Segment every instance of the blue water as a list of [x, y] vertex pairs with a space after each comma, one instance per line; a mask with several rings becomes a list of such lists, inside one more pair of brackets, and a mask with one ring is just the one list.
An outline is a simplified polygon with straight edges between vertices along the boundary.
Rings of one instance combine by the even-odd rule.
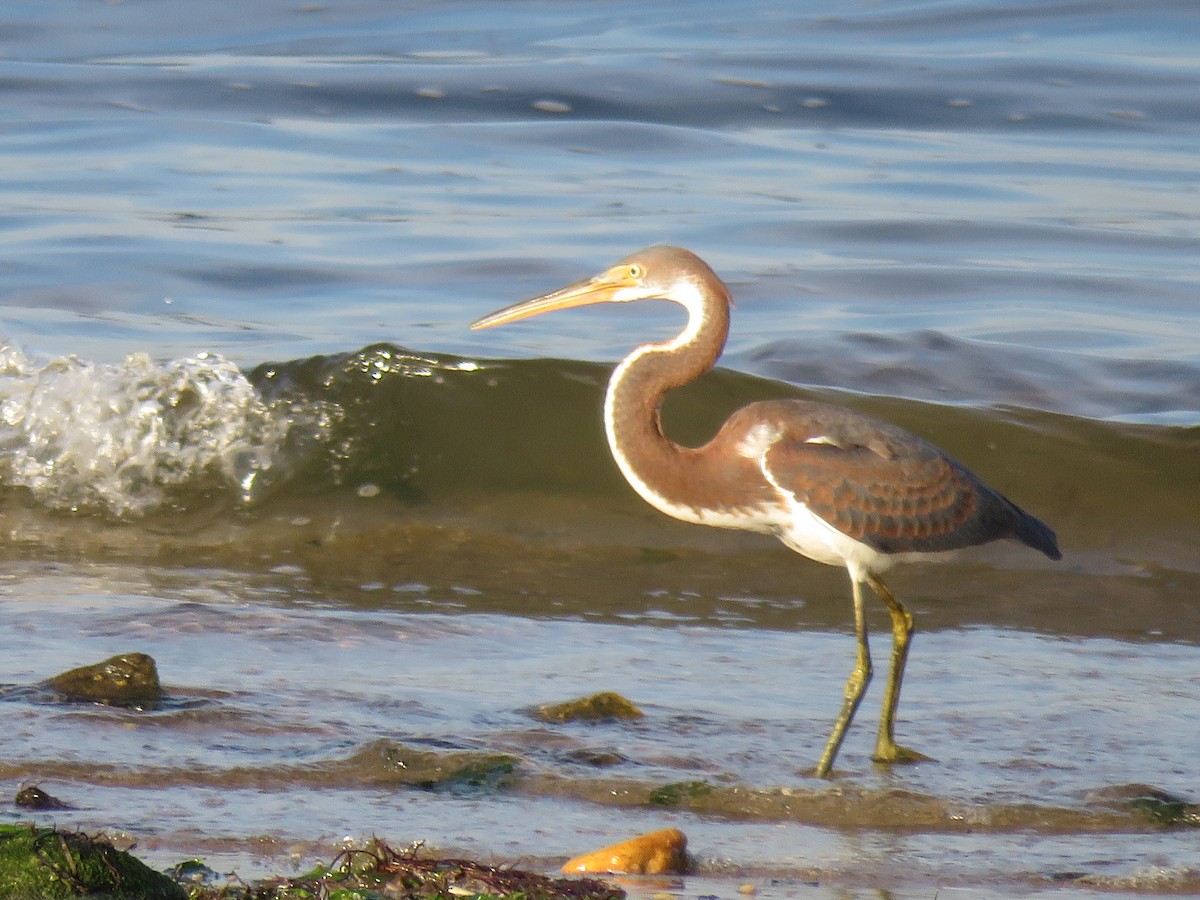
[[[1197, 368], [1195, 273], [1198, 197], [1196, 16], [1185, 2], [1134, 6], [1045, 4], [1033, 10], [1000, 3], [878, 5], [754, 4], [732, 16], [724, 4], [691, 3], [657, 10], [580, 4], [434, 5], [398, 13], [385, 6], [264, 7], [251, 16], [171, 5], [34, 5], [13, 13], [4, 62], [3, 182], [6, 332], [9, 339], [51, 352], [110, 359], [150, 345], [163, 355], [210, 349], [245, 364], [353, 349], [378, 339], [460, 353], [539, 352], [541, 331], [468, 336], [462, 325], [492, 307], [577, 276], [645, 244], [666, 240], [700, 251], [734, 285], [740, 303], [732, 350], [746, 354], [776, 336], [825, 338], [860, 329], [903, 337], [928, 328], [975, 341], [1111, 362], [1173, 360]], [[569, 338], [555, 324], [540, 325], [561, 354], [611, 358], [643, 327], [597, 313]], [[1072, 412], [1070, 385], [1055, 384], [1061, 406]]]
[[[313, 713], [316, 735], [302, 752], [327, 761], [406, 724], [405, 696], [419, 689], [370, 670], [397, 648], [373, 640], [430, 629], [433, 654], [485, 649], [496, 672], [527, 641], [519, 703], [558, 699], [560, 623], [578, 643], [629, 641], [615, 670], [686, 672], [699, 650], [673, 623], [718, 628], [707, 666], [754, 659], [764, 642], [792, 647], [797, 680], [779, 689], [806, 692], [817, 652], [825, 694], [804, 697], [791, 732], [792, 694], [764, 695], [753, 730], [687, 677], [639, 700], [711, 716], [710, 758], [660, 719], [634, 747], [680, 775], [788, 789], [818, 745], [850, 659], [844, 576], [703, 530], [685, 531], [640, 507], [609, 467], [592, 407], [604, 369], [637, 342], [679, 326], [672, 309], [584, 310], [474, 334], [466, 326], [482, 314], [589, 274], [645, 244], [668, 241], [697, 251], [725, 278], [738, 302], [725, 367], [694, 404], [715, 414], [756, 391], [731, 371], [870, 404], [952, 449], [1057, 526], [1068, 558], [1056, 569], [1000, 548], [963, 567], [901, 580], [922, 628], [902, 719], [945, 763], [884, 776], [866, 761], [867, 723], [845, 755], [851, 783], [954, 802], [1092, 810], [1094, 792], [1141, 780], [1174, 792], [1193, 790], [1197, 619], [1200, 386], [1200, 21], [1194, 2], [668, 3], [105, 3], [8, 3], [0, 23], [0, 518], [8, 539], [0, 605], [0, 684], [31, 682], [102, 655], [150, 646], [177, 692], [212, 691], [213, 721], [157, 719], [162, 789], [149, 789], [133, 751], [77, 738], [79, 721], [136, 722], [27, 704], [5, 748], [4, 789], [34, 779], [80, 805], [79, 824], [154, 833], [164, 856], [224, 852], [250, 872], [275, 866], [245, 849], [260, 831], [315, 849], [404, 818], [391, 795], [356, 785], [344, 796], [298, 784], [224, 801], [216, 761], [203, 810], [189, 809], [195, 728], [233, 757], [252, 751], [265, 769], [287, 763], [287, 722]], [[1053, 891], [1055, 872], [1090, 870], [1103, 890], [1195, 887], [1200, 862], [1185, 833], [1023, 834], [1035, 821], [969, 839], [790, 823], [740, 823], [675, 814], [713, 873], [763, 872], [848, 891], [955, 886]], [[443, 803], [410, 797], [422, 838], [476, 853], [554, 859], [598, 837], [661, 824], [655, 814], [537, 796], [554, 838], [512, 824], [512, 798]], [[502, 690], [474, 696], [465, 681], [435, 704], [429, 738], [520, 746]], [[357, 666], [333, 700], [310, 664], [340, 647]], [[135, 774], [96, 785], [82, 774], [102, 759]], [[1038, 698], [1007, 683], [1006, 669], [1056, 689]], [[290, 802], [308, 804], [308, 828], [287, 815]], [[243, 804], [241, 830], [220, 810]], [[209, 634], [199, 663], [188, 639]]]

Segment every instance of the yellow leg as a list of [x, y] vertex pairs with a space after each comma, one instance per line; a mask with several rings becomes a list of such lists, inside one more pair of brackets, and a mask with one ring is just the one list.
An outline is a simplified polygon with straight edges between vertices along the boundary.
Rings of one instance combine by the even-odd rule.
[[910, 642], [914, 627], [912, 615], [877, 576], [868, 574], [866, 579], [887, 608], [892, 620], [893, 641], [890, 668], [885, 691], [877, 741], [873, 758], [876, 762], [887, 763], [916, 762], [929, 759], [929, 757], [898, 745], [894, 740], [895, 719]]
[[845, 684], [843, 703], [816, 769], [816, 776], [822, 778], [827, 777], [848, 729], [872, 676], [872, 669], [862, 596], [861, 583], [851, 574], [857, 645], [857, 657], [855, 666]]

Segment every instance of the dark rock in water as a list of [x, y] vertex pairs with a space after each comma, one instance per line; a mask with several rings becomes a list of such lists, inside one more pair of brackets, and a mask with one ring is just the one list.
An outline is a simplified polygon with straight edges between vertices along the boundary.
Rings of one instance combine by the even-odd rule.
[[14, 825], [0, 825], [0, 888], [4, 897], [50, 900], [84, 895], [145, 900], [186, 900], [187, 894], [181, 886], [166, 876], [151, 869], [130, 854], [116, 849], [108, 842], [77, 833]]
[[561, 703], [542, 705], [537, 709], [537, 717], [547, 722], [598, 721], [617, 719], [638, 719], [644, 717], [644, 713], [630, 701], [617, 693], [608, 691]]
[[36, 810], [55, 810], [72, 808], [67, 804], [49, 794], [36, 785], [31, 785], [19, 790], [15, 797], [15, 806]]
[[42, 685], [65, 699], [84, 702], [92, 702], [125, 707], [143, 707], [155, 705], [162, 699], [162, 690], [154, 659], [148, 655], [139, 652], [118, 655], [99, 663], [70, 670], [45, 681]]

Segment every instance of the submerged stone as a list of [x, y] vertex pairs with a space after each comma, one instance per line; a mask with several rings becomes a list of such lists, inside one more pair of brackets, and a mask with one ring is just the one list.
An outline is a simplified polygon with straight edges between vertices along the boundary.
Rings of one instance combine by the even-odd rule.
[[1190, 803], [1181, 797], [1166, 792], [1152, 791], [1130, 800], [1130, 807], [1146, 816], [1152, 823], [1164, 827], [1181, 827], [1200, 828], [1200, 804]]
[[679, 829], [669, 828], [638, 836], [571, 859], [560, 868], [563, 873], [597, 873], [643, 875], [686, 874], [689, 864], [686, 849], [686, 837]]
[[1107, 786], [1097, 790], [1088, 798], [1112, 808], [1132, 811], [1152, 824], [1166, 828], [1200, 828], [1200, 804], [1183, 796], [1143, 783], [1132, 783]]
[[614, 750], [610, 750], [586, 748], [579, 748], [566, 753], [564, 758], [569, 761], [597, 768], [605, 768], [620, 765], [628, 761], [626, 757]]
[[547, 722], [598, 721], [618, 719], [638, 719], [644, 717], [644, 713], [630, 701], [616, 692], [606, 691], [589, 696], [556, 704], [548, 704], [540, 706], [537, 711], [537, 717]]
[[706, 781], [690, 781], [688, 782], [675, 782], [664, 785], [653, 790], [648, 797], [648, 803], [659, 806], [675, 806], [688, 805], [708, 798], [713, 792], [713, 786]]
[[458, 765], [446, 766], [433, 777], [417, 783], [418, 787], [429, 790], [457, 793], [478, 791], [494, 792], [509, 788], [516, 768], [516, 758], [505, 754], [480, 754], [460, 761]]
[[355, 779], [377, 783], [406, 785], [429, 791], [467, 794], [499, 792], [510, 788], [517, 778], [519, 760], [510, 754], [473, 751], [438, 751], [399, 744], [385, 739], [371, 742], [337, 767], [352, 774]]
[[45, 681], [42, 685], [66, 700], [100, 703], [115, 706], [140, 707], [153, 705], [162, 700], [162, 690], [154, 659], [144, 653], [128, 653], [112, 657], [102, 662], [70, 670]]
[[124, 851], [117, 850], [110, 843], [77, 833], [17, 825], [0, 825], [0, 900], [54, 900], [85, 895], [101, 895], [119, 900], [186, 900], [187, 894], [181, 886]]

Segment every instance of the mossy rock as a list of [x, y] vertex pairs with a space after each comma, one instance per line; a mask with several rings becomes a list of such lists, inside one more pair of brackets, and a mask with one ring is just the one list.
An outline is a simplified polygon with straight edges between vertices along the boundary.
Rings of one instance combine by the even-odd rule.
[[163, 694], [154, 658], [142, 653], [128, 653], [112, 657], [99, 663], [70, 670], [46, 680], [42, 685], [67, 701], [92, 702], [125, 707], [147, 707], [156, 705], [161, 701]]
[[556, 704], [546, 704], [537, 708], [537, 717], [548, 722], [594, 721], [639, 719], [644, 717], [644, 713], [630, 701], [616, 692], [606, 691], [589, 696]]
[[128, 853], [116, 849], [110, 843], [78, 833], [19, 825], [0, 825], [0, 900], [49, 900], [99, 895], [120, 900], [186, 900], [187, 894], [181, 886], [163, 874], [155, 871]]

